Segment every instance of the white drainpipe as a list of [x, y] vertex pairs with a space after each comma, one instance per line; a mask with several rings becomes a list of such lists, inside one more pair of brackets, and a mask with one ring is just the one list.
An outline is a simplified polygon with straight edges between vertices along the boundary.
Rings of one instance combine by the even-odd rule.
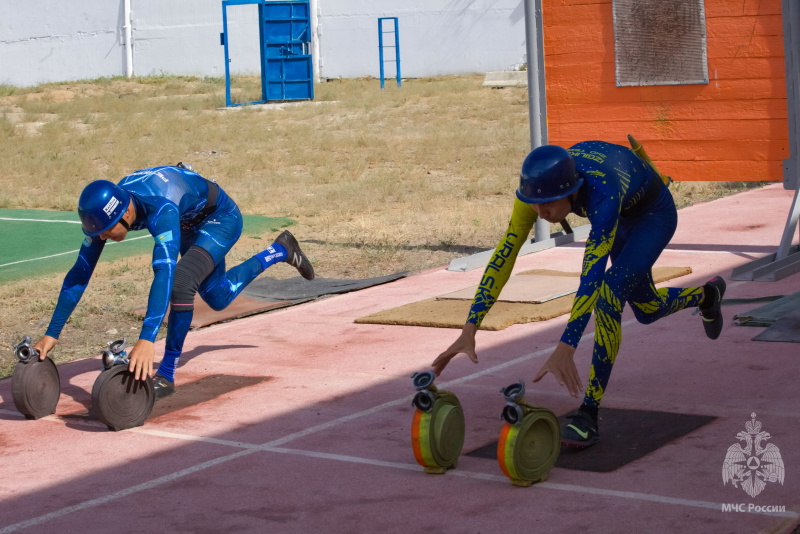
[[321, 32], [319, 26], [318, 0], [309, 0], [310, 20], [311, 46], [312, 63], [314, 83], [320, 83], [320, 68], [322, 59], [320, 55], [320, 46], [319, 39]]
[[125, 74], [127, 78], [131, 78], [133, 75], [133, 52], [132, 37], [131, 14], [131, 0], [123, 0], [124, 7], [123, 14], [124, 19], [123, 22], [124, 44], [125, 48]]

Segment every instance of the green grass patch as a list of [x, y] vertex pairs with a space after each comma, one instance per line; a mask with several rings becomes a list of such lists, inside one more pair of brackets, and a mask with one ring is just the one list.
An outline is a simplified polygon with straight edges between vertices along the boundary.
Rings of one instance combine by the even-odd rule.
[[[77, 212], [12, 209], [0, 209], [0, 276], [0, 284], [23, 279], [60, 272], [66, 273], [73, 265], [84, 237], [79, 222]], [[132, 233], [121, 243], [107, 242], [100, 261], [111, 262], [136, 255], [147, 254], [152, 250], [153, 242], [147, 230]], [[283, 217], [276, 218], [245, 214], [243, 236], [255, 238], [295, 224], [294, 220]]]

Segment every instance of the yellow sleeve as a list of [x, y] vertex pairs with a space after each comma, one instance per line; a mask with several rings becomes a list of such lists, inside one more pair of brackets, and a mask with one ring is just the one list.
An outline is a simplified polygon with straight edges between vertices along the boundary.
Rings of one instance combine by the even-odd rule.
[[485, 269], [471, 306], [467, 321], [479, 326], [485, 316], [498, 297], [500, 293], [510, 276], [518, 254], [523, 244], [528, 237], [539, 214], [529, 205], [515, 198], [510, 224], [503, 238], [498, 245]]

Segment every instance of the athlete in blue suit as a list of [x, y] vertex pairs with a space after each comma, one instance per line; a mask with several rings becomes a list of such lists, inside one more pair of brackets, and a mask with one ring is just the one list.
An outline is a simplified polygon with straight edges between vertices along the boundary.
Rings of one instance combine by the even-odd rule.
[[242, 217], [236, 203], [214, 182], [181, 165], [139, 169], [116, 184], [101, 179], [86, 186], [79, 199], [79, 214], [86, 236], [75, 264], [66, 276], [46, 335], [35, 346], [42, 360], [54, 346], [66, 322], [82, 296], [107, 240], [122, 241], [130, 230], [147, 229], [154, 238], [152, 265], [154, 276], [139, 340], [131, 350], [129, 369], [137, 379], [146, 380], [153, 376], [154, 342], [163, 319], [169, 308], [165, 353], [159, 368], [153, 378], [157, 399], [174, 393], [174, 374], [192, 318], [196, 292], [213, 309], [222, 310], [255, 278], [275, 262], [283, 261], [295, 266], [303, 277], [310, 280], [314, 278], [314, 269], [290, 232], [285, 231], [266, 249], [226, 272], [225, 257], [240, 237], [242, 230]]
[[573, 421], [562, 431], [562, 443], [568, 446], [587, 447], [599, 441], [598, 412], [622, 338], [621, 315], [625, 304], [629, 303], [638, 322], [648, 324], [681, 310], [697, 306], [702, 314], [704, 330], [709, 338], [717, 340], [722, 328], [721, 301], [727, 286], [722, 278], [715, 277], [703, 286], [680, 288], [655, 288], [651, 268], [674, 234], [677, 224], [677, 211], [670, 193], [655, 169], [630, 148], [601, 141], [584, 141], [567, 149], [553, 145], [544, 145], [531, 151], [523, 163], [509, 226], [486, 268], [460, 337], [431, 364], [438, 376], [453, 357], [465, 352], [476, 364], [475, 333], [509, 278], [518, 254], [538, 217], [550, 222], [562, 222], [570, 212], [588, 218], [591, 228], [585, 247], [580, 280], [566, 328], [552, 354], [532, 380], [536, 383], [549, 372], [576, 398], [583, 384], [573, 360], [574, 353], [593, 312], [595, 316], [594, 348], [583, 403], [576, 412], [568, 416]]

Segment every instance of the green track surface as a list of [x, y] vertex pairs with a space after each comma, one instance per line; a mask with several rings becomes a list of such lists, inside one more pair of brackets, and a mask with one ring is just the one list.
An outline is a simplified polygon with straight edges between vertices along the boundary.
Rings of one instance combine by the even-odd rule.
[[[74, 263], [80, 246], [84, 238], [79, 222], [77, 212], [12, 209], [0, 209], [0, 284], [22, 279], [59, 272], [65, 274]], [[107, 242], [100, 261], [114, 261], [121, 258], [150, 253], [153, 246], [152, 239], [147, 231], [130, 232], [128, 236], [122, 243]], [[276, 218], [245, 214], [243, 236], [256, 236], [296, 224], [294, 220], [287, 218]]]

